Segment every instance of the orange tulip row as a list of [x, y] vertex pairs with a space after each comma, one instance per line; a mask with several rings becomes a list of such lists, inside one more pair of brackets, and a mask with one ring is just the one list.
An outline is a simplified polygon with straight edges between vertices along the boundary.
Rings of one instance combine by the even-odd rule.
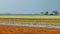
[[55, 29], [46, 29], [42, 28], [44, 29], [40, 28], [34, 28], [22, 27], [18, 27], [6, 26], [0, 26], [0, 34], [60, 34], [60, 30], [55, 30], [57, 29], [53, 30]]

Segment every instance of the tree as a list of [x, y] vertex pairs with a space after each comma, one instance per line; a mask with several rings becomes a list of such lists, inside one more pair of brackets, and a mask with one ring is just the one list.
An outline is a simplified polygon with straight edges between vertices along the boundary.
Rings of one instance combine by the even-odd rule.
[[47, 15], [48, 15], [48, 11], [44, 14]]

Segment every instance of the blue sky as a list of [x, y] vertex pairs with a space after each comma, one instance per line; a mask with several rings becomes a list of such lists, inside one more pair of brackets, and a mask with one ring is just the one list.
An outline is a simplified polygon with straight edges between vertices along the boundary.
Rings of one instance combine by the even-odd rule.
[[54, 10], [60, 11], [60, 0], [0, 0], [0, 13], [10, 13], [19, 14], [17, 13], [22, 14], [33, 14], [42, 12], [49, 11], [50, 12]]

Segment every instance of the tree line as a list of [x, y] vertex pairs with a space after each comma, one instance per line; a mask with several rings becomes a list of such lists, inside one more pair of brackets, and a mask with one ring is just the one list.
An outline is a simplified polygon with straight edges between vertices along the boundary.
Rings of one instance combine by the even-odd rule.
[[59, 12], [55, 10], [56, 11], [51, 11], [53, 12], [49, 14], [49, 12], [47, 10], [44, 15], [59, 15]]

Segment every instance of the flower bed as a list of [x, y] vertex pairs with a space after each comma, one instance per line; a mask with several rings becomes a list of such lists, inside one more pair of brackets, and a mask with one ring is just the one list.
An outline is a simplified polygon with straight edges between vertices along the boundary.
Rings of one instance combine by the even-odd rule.
[[0, 26], [0, 34], [60, 34], [60, 30], [52, 29], [48, 29], [38, 28], [34, 28], [22, 27], [18, 27], [6, 26]]

